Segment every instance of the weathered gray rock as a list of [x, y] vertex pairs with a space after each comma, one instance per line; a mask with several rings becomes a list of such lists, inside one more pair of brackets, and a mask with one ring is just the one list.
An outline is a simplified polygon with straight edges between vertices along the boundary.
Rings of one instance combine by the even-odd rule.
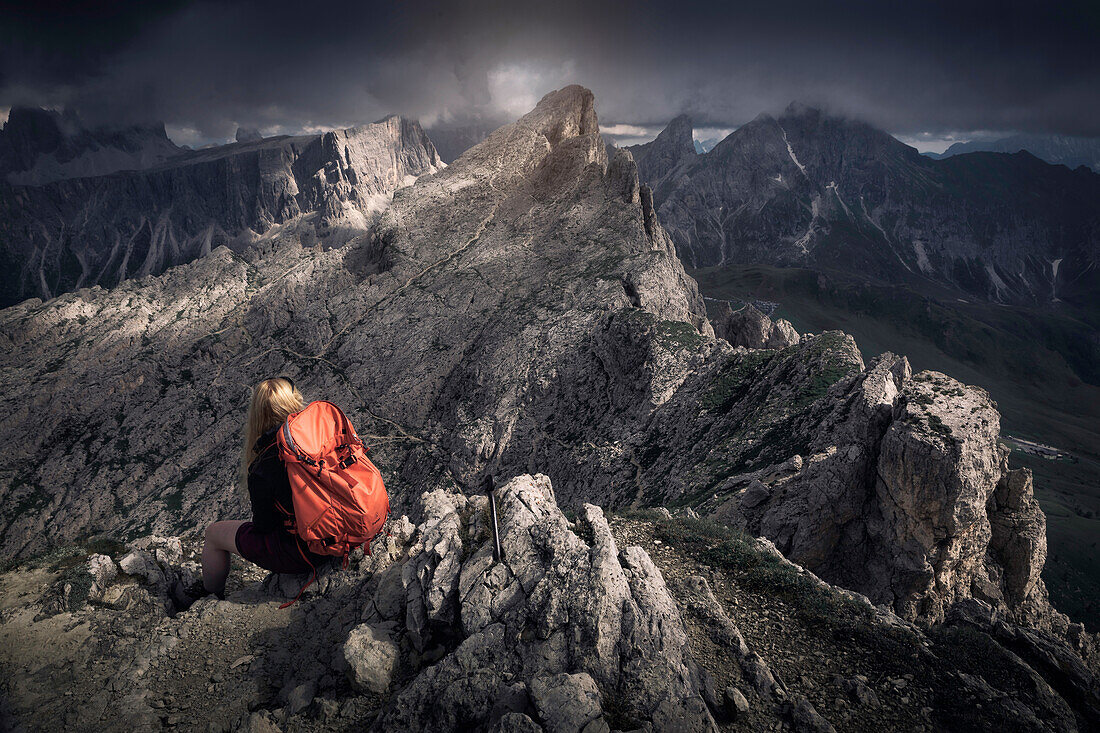
[[[237, 252], [224, 248], [159, 276], [0, 310], [2, 437], [11, 448], [0, 456], [0, 545], [6, 555], [27, 556], [95, 530], [106, 535], [194, 532], [211, 519], [245, 516], [234, 461], [209, 459], [237, 454], [245, 386], [272, 374], [290, 374], [309, 398], [327, 398], [345, 407], [383, 469], [395, 510], [418, 525], [416, 537], [380, 539], [359, 572], [377, 582], [349, 600], [349, 622], [403, 621], [399, 634], [418, 659], [439, 660], [462, 637], [473, 659], [497, 642], [488, 629], [534, 628], [539, 646], [556, 665], [571, 642], [561, 626], [565, 616], [591, 636], [584, 669], [552, 669], [631, 689], [633, 698], [654, 697], [645, 718], [657, 724], [665, 705], [690, 715], [698, 689], [668, 606], [644, 556], [608, 547], [588, 509], [576, 527], [592, 544], [548, 520], [544, 536], [512, 538], [517, 561], [490, 562], [480, 480], [550, 467], [558, 500], [566, 507], [686, 504], [686, 517], [728, 506], [733, 520], [821, 578], [850, 587], [913, 618], [938, 619], [953, 602], [978, 595], [1004, 607], [1006, 618], [1056, 626], [1040, 581], [1037, 525], [1022, 488], [1008, 482], [988, 509], [1004, 473], [993, 407], [975, 390], [943, 382], [963, 395], [947, 404], [914, 383], [906, 359], [886, 354], [867, 365], [852, 338], [829, 331], [780, 349], [745, 349], [713, 337], [698, 290], [682, 269], [628, 152], [605, 150], [590, 92], [573, 86], [548, 95], [532, 113], [497, 131], [450, 167], [396, 191], [391, 205], [344, 247], [318, 251], [296, 214]], [[671, 693], [640, 669], [620, 670], [616, 649], [625, 629], [676, 685]], [[562, 602], [544, 577], [565, 556], [566, 587], [599, 588]], [[351, 186], [345, 158], [317, 186]], [[327, 199], [318, 217], [336, 227], [349, 210]], [[957, 445], [936, 429], [941, 424], [968, 433]], [[401, 564], [401, 595], [385, 569]], [[1023, 544], [1010, 539], [1009, 527], [1027, 528]], [[641, 619], [669, 631], [641, 631]], [[503, 680], [487, 675], [485, 692]]]
[[492, 733], [541, 733], [544, 729], [536, 723], [528, 716], [522, 713], [512, 712], [508, 712], [500, 717], [488, 730]]
[[998, 443], [999, 417], [985, 390], [965, 386], [943, 375], [924, 371], [905, 384], [892, 422], [882, 441], [878, 462], [876, 489], [883, 517], [880, 531], [892, 556], [893, 570], [882, 582], [891, 589], [902, 616], [942, 618], [945, 609], [957, 599], [971, 596], [971, 585], [982, 576], [991, 537], [987, 505], [1006, 467], [1004, 450]]
[[314, 682], [307, 682], [293, 688], [289, 694], [287, 700], [287, 711], [289, 715], [296, 715], [301, 713], [308, 709], [313, 702], [316, 692], [316, 688]]
[[399, 659], [399, 652], [391, 637], [392, 628], [362, 624], [353, 629], [343, 647], [343, 654], [347, 663], [350, 677], [354, 685], [359, 689], [381, 694], [388, 690]]
[[805, 697], [800, 696], [792, 702], [792, 708], [791, 717], [794, 729], [800, 733], [835, 733], [835, 729], [829, 721], [819, 714]]
[[269, 713], [256, 711], [249, 715], [235, 730], [239, 733], [280, 733], [281, 729]]
[[726, 339], [733, 345], [753, 349], [781, 349], [797, 344], [800, 340], [800, 336], [790, 323], [782, 318], [774, 321], [751, 304], [747, 304], [737, 311], [733, 311], [728, 303], [724, 303], [723, 308], [713, 322], [716, 336]]
[[[1046, 559], [1046, 520], [1034, 497], [1031, 470], [1025, 469], [1005, 470], [997, 484], [987, 508], [990, 522], [990, 549], [1003, 571], [1004, 592], [1007, 604], [1014, 605], [1020, 604], [1035, 592], [1040, 582], [1040, 574]], [[1007, 456], [1003, 459], [1007, 465]]]
[[[76, 621], [32, 622], [45, 597], [0, 620], [44, 636], [60, 622], [92, 643], [68, 645], [68, 675], [104, 674], [93, 660], [106, 649], [121, 666], [77, 706], [42, 683], [49, 696], [19, 705], [44, 716], [116, 709], [131, 731], [159, 725], [149, 674], [168, 687], [195, 644], [239, 643], [253, 621], [271, 625], [244, 654], [235, 650], [215, 672], [189, 668], [204, 690], [241, 681], [223, 700], [244, 721], [251, 706], [274, 708], [291, 727], [359, 723], [377, 728], [459, 730], [541, 724], [535, 688], [564, 676], [594, 683], [603, 713], [584, 724], [588, 733], [613, 724], [663, 730], [713, 730], [690, 638], [722, 648], [738, 685], [752, 696], [751, 721], [814, 720], [794, 681], [786, 687], [767, 645], [751, 650], [721, 603], [700, 578], [669, 588], [644, 550], [618, 547], [597, 502], [611, 506], [687, 506], [676, 515], [693, 519], [729, 505], [745, 528], [768, 537], [755, 545], [925, 621], [976, 596], [1012, 625], [1025, 620], [1039, 636], [1013, 641], [1055, 680], [1062, 653], [1088, 655], [1091, 637], [1051, 611], [1038, 579], [1038, 542], [1015, 543], [1010, 527], [1037, 541], [1026, 481], [1005, 472], [993, 427], [966, 422], [995, 416], [976, 391], [944, 382], [952, 400], [978, 408], [963, 415], [915, 387], [906, 360], [888, 354], [866, 365], [852, 339], [830, 331], [780, 349], [749, 349], [711, 338], [698, 292], [680, 267], [627, 152], [606, 151], [595, 124], [594, 101], [585, 90], [568, 87], [446, 169], [399, 190], [373, 227], [341, 248], [319, 251], [296, 223], [274, 228], [241, 253], [225, 249], [156, 277], [20, 305], [0, 312], [0, 403], [10, 450], [0, 455], [0, 541], [6, 554], [25, 556], [88, 533], [162, 537], [134, 543], [128, 565], [143, 577], [112, 580], [101, 602], [80, 606], [82, 587], [67, 576], [50, 583]], [[329, 398], [345, 406], [383, 471], [398, 520], [344, 571], [325, 572], [296, 608], [276, 614], [275, 590], [292, 598], [305, 578], [254, 578], [227, 600], [204, 599], [182, 614], [167, 601], [189, 571], [169, 535], [247, 512], [234, 487], [236, 454], [246, 385], [271, 374], [290, 374], [310, 398]], [[384, 708], [374, 690], [388, 673], [371, 673], [354, 689], [356, 655], [344, 653], [367, 624], [372, 667], [391, 668]], [[504, 560], [493, 562], [482, 478], [497, 476]], [[877, 608], [872, 622], [920, 638], [918, 629]], [[932, 417], [971, 433], [961, 447], [949, 442]], [[1059, 684], [1069, 698], [1091, 684], [1078, 670]], [[988, 539], [963, 521], [973, 508], [988, 518]], [[348, 210], [328, 199], [317, 217], [336, 223]], [[52, 672], [51, 666], [9, 657], [7, 663]], [[553, 480], [528, 474], [541, 465], [554, 472]], [[912, 565], [935, 581], [912, 583]], [[73, 572], [91, 587], [83, 562]], [[1019, 667], [1028, 689], [1043, 689]], [[241, 655], [252, 662], [225, 671]]]
[[731, 719], [736, 720], [749, 712], [750, 706], [743, 693], [736, 687], [731, 686], [726, 688], [725, 693], [725, 701], [727, 714]]
[[856, 678], [847, 679], [837, 676], [834, 681], [849, 697], [853, 702], [859, 705], [874, 708], [879, 707], [879, 701], [877, 695], [867, 685], [863, 680]]
[[14, 185], [0, 185], [0, 230], [3, 234], [3, 253], [14, 266], [0, 277], [0, 305], [8, 305], [33, 296], [48, 298], [83, 286], [113, 286], [124, 279], [161, 273], [168, 267], [204, 256], [223, 244], [240, 250], [275, 227], [294, 227], [304, 239], [337, 245], [364, 233], [379, 211], [387, 207], [393, 191], [444, 166], [417, 122], [394, 116], [369, 125], [315, 135], [261, 139], [196, 151], [177, 151], [153, 168], [35, 183], [19, 177]]
[[118, 576], [118, 568], [109, 556], [100, 554], [93, 554], [88, 558], [87, 565], [87, 572], [92, 576], [95, 586], [102, 591]]
[[531, 695], [544, 729], [549, 733], [580, 733], [590, 723], [598, 719], [602, 714], [599, 691], [592, 677], [584, 673], [571, 674], [561, 673], [550, 677], [538, 677], [531, 680], [530, 686]]
[[[520, 476], [498, 490], [504, 562], [493, 564], [490, 545], [483, 538], [477, 546], [458, 550], [473, 552], [461, 567], [456, 604], [464, 638], [456, 651], [423, 672], [394, 698], [394, 704], [381, 723], [386, 726], [447, 728], [482, 724], [493, 708], [493, 701], [518, 677], [526, 683], [543, 725], [555, 730], [579, 730], [600, 716], [599, 694], [613, 694], [627, 706], [627, 712], [658, 727], [681, 726], [693, 730], [710, 730], [714, 725], [699, 695], [699, 682], [679, 613], [656, 568], [639, 547], [619, 552], [599, 508], [586, 504], [578, 522], [587, 542], [574, 533], [556, 504], [549, 480], [543, 476]], [[548, 718], [562, 698], [576, 699], [570, 711]], [[439, 527], [438, 513], [428, 513], [426, 524]], [[425, 495], [426, 503], [440, 505], [438, 498]], [[430, 603], [424, 594], [416, 600], [422, 607]]]
[[[319, 252], [309, 231], [318, 220], [289, 215], [233, 250], [213, 245], [210, 255], [140, 282], [129, 281], [110, 291], [92, 287], [42, 303], [31, 301], [1, 312], [0, 339], [14, 371], [4, 371], [3, 400], [13, 406], [11, 429], [21, 432], [33, 404], [40, 436], [0, 459], [0, 475], [10, 476], [0, 509], [3, 553], [42, 551], [47, 537], [66, 542], [94, 527], [108, 533], [193, 531], [213, 519], [244, 516], [234, 462], [208, 459], [238, 452], [241, 386], [278, 372], [294, 376], [309, 397], [326, 397], [343, 406], [363, 435], [382, 437], [373, 454], [379, 464], [394, 468], [391, 496], [413, 502], [422, 489], [481, 479], [480, 448], [497, 446], [501, 466], [561, 465], [561, 485], [573, 499], [612, 493], [614, 470], [592, 487], [593, 469], [623, 436], [636, 433], [646, 405], [662, 401], [675, 390], [710, 331], [701, 297], [651, 213], [627, 152], [608, 160], [597, 129], [592, 95], [578, 86], [550, 95], [530, 114], [494, 134], [455, 165], [398, 191], [389, 206], [345, 247]], [[618, 397], [606, 414], [609, 424], [585, 426], [585, 432], [607, 434], [592, 454], [579, 454], [559, 436], [573, 417], [551, 427], [542, 411], [568, 416], [567, 405], [584, 404], [589, 389]], [[600, 376], [595, 342], [611, 347], [609, 315], [627, 336], [638, 335], [644, 373]], [[104, 384], [95, 400], [73, 401], [64, 397], [75, 384]], [[318, 187], [351, 185], [345, 160]], [[64, 536], [42, 531], [48, 517]], [[612, 459], [629, 467], [629, 455], [619, 450]], [[56, 487], [71, 484], [86, 488], [62, 494]], [[549, 429], [557, 441], [538, 438]], [[553, 343], [543, 342], [553, 323]]]
[[413, 559], [403, 567], [401, 579], [405, 589], [406, 626], [413, 644], [419, 650], [425, 649], [431, 632], [429, 624], [448, 626], [454, 619], [463, 547], [459, 509], [465, 509], [467, 498], [439, 490], [422, 497], [424, 520], [418, 531], [417, 539], [410, 552]]
[[129, 575], [139, 578], [148, 584], [156, 586], [165, 584], [166, 580], [164, 571], [159, 563], [149, 553], [135, 549], [119, 560], [119, 568]]
[[24, 107], [13, 107], [0, 133], [0, 180], [18, 186], [39, 186], [59, 180], [107, 175], [120, 170], [140, 170], [160, 165], [185, 152], [168, 138], [163, 124], [134, 125], [123, 127], [89, 126], [72, 110], [58, 111]]
[[693, 159], [696, 153], [693, 141], [693, 132], [691, 119], [686, 115], [679, 115], [671, 121], [665, 129], [650, 143], [624, 148], [631, 152], [637, 164], [640, 177], [647, 182], [655, 182], [664, 178], [684, 161]]

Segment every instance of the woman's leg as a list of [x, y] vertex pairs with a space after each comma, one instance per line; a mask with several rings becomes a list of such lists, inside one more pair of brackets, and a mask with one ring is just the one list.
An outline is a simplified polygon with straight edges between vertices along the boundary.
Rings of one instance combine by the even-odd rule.
[[243, 521], [235, 520], [213, 522], [207, 527], [202, 555], [202, 574], [204, 589], [219, 596], [223, 594], [230, 567], [230, 553], [239, 553], [236, 544], [236, 534]]

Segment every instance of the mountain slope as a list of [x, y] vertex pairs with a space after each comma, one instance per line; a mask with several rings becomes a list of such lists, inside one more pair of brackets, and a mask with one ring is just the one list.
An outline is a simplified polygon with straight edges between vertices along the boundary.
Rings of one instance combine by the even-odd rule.
[[48, 298], [73, 289], [95, 285], [113, 286], [125, 279], [163, 272], [167, 267], [201, 257], [223, 244], [239, 249], [273, 227], [308, 219], [311, 240], [336, 245], [365, 230], [373, 216], [386, 205], [392, 192], [423, 173], [435, 171], [443, 164], [417, 122], [392, 116], [375, 124], [318, 135], [273, 138], [178, 154], [158, 167], [103, 176], [65, 179], [39, 185], [0, 184], [0, 306], [34, 296]]
[[[827, 731], [810, 681], [785, 682], [739, 634], [734, 610], [692, 576], [673, 592], [646, 550], [621, 549], [601, 509], [675, 505], [725, 522], [661, 535], [682, 554], [792, 603], [790, 614], [848, 635], [869, 628], [886, 640], [863, 641], [863, 660], [929, 651], [916, 626], [959, 618], [991, 635], [998, 628], [1064, 692], [1035, 699], [1047, 679], [1024, 662], [998, 688], [974, 678], [966, 689], [986, 705], [1007, 686], [1032, 716], [1056, 721], [1092, 720], [1093, 638], [1050, 605], [1040, 573], [1046, 555], [1045, 520], [1032, 495], [1030, 471], [1008, 469], [995, 407], [986, 392], [932, 372], [913, 374], [906, 358], [887, 353], [866, 364], [852, 338], [832, 330], [785, 345], [715, 340], [696, 283], [685, 274], [628, 151], [606, 152], [590, 91], [574, 86], [550, 93], [525, 117], [494, 132], [447, 168], [401, 189], [369, 229], [335, 250], [304, 246], [310, 222], [295, 218], [237, 253], [225, 248], [156, 276], [0, 310], [0, 440], [0, 550], [42, 573], [5, 575], [3, 633], [32, 657], [19, 698], [56, 721], [81, 713], [41, 682], [55, 672], [36, 641], [76, 620], [84, 637], [51, 656], [56, 661], [102, 647], [118, 667], [71, 665], [82, 690], [104, 688], [122, 726], [147, 727], [161, 717], [148, 701], [154, 691], [177, 725], [199, 696], [239, 689], [232, 665], [249, 666], [233, 716], [261, 707], [253, 726], [309, 714], [318, 690], [341, 696], [340, 713], [317, 704], [329, 728], [466, 729], [495, 725], [580, 731], [584, 727], [713, 730], [719, 710], [741, 709], [737, 695], [718, 693], [697, 661], [709, 644], [724, 644], [719, 680], [748, 687], [756, 721]], [[246, 516], [236, 485], [240, 429], [251, 384], [278, 373], [292, 377], [306, 395], [343, 405], [385, 476], [396, 520], [371, 555], [320, 583], [325, 595], [287, 636], [260, 634], [255, 647], [196, 689], [194, 668], [166, 673], [173, 648], [198, 633], [237, 640], [249, 617], [274, 626], [263, 588], [252, 587], [226, 605], [204, 600], [178, 623], [179, 589], [196, 572], [171, 534], [196, 537], [208, 520]], [[491, 562], [482, 478], [499, 476], [505, 562]], [[921, 690], [905, 706], [950, 687], [938, 655], [958, 648], [951, 643], [921, 664]], [[861, 669], [911, 674], [865, 660], [839, 667], [854, 693]], [[910, 708], [863, 719], [916, 721], [932, 714]], [[114, 548], [116, 561], [63, 547]], [[857, 593], [828, 588], [807, 571]]]
[[929, 291], [950, 291], [969, 299], [1045, 305], [1057, 300], [1086, 306], [1100, 288], [1100, 208], [1100, 175], [1050, 166], [1026, 153], [1011, 155], [984, 154], [933, 161], [871, 126], [794, 106], [777, 119], [765, 114], [734, 132], [708, 153], [685, 158], [673, 171], [644, 179], [654, 187], [659, 216], [685, 261], [694, 268], [729, 263], [809, 266], [857, 272], [873, 282], [911, 285]]
[[642, 180], [648, 182], [660, 180], [682, 163], [695, 157], [696, 151], [692, 135], [692, 126], [690, 118], [686, 115], [680, 115], [672, 120], [664, 130], [651, 142], [639, 145], [629, 146], [624, 149], [631, 152], [638, 167], [639, 175]]
[[[627, 152], [607, 160], [589, 91], [572, 87], [547, 96], [531, 114], [495, 132], [448, 168], [399, 191], [373, 230], [335, 251], [303, 250], [298, 229], [283, 227], [241, 256], [224, 249], [152, 280], [127, 282], [114, 290], [86, 289], [40, 304], [33, 301], [2, 311], [4, 436], [12, 447], [0, 460], [4, 553], [23, 556], [88, 535], [124, 536], [195, 529], [207, 520], [242, 512], [235, 491], [237, 436], [248, 385], [273, 374], [290, 374], [312, 396], [343, 404], [377, 451], [399, 509], [429, 486], [473, 486], [487, 469], [510, 475], [545, 467], [566, 507], [593, 500], [607, 506], [694, 504], [769, 537], [793, 559], [910, 617], [942, 618], [952, 604], [978, 591], [1021, 620], [1053, 624], [1037, 568], [1043, 564], [1042, 516], [1029, 500], [1020, 499], [1034, 545], [990, 552], [991, 530], [1002, 514], [989, 500], [1005, 486], [1030, 497], [1030, 479], [1007, 469], [998, 439], [999, 417], [983, 391], [952, 384], [972, 412], [936, 402], [934, 419], [906, 403], [924, 397], [926, 374], [911, 378], [907, 360], [888, 354], [866, 366], [853, 340], [835, 331], [777, 350], [749, 351], [713, 338], [695, 283], [685, 275]], [[898, 495], [938, 495], [942, 513], [926, 514]], [[918, 465], [889, 457], [900, 446], [930, 458]], [[909, 525], [928, 526], [935, 543], [908, 540]], [[961, 526], [949, 518], [964, 507], [972, 519]], [[1019, 579], [999, 569], [1007, 562], [1022, 571]], [[855, 558], [878, 562], [871, 574]]]

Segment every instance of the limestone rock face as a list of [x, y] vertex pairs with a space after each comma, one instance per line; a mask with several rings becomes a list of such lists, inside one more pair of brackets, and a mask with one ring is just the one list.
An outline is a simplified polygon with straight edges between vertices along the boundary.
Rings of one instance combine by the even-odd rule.
[[130, 126], [121, 128], [89, 127], [74, 113], [15, 106], [9, 112], [7, 120], [0, 132], [0, 178], [18, 186], [39, 186], [58, 180], [106, 175], [120, 170], [139, 170], [162, 164], [186, 152], [168, 139], [163, 124]]
[[991, 533], [990, 550], [1003, 571], [1005, 596], [1009, 602], [1019, 603], [1030, 597], [1040, 584], [1040, 573], [1046, 558], [1046, 529], [1045, 518], [1034, 496], [1030, 469], [1005, 470], [987, 505]]
[[[36, 436], [0, 459], [4, 553], [32, 552], [92, 528], [105, 533], [195, 531], [212, 519], [246, 515], [235, 488], [240, 420], [248, 385], [274, 373], [292, 375], [310, 397], [340, 403], [375, 449], [396, 506], [430, 487], [472, 481], [483, 475], [482, 448], [496, 446], [500, 467], [524, 468], [534, 452], [551, 459], [574, 450], [569, 432], [598, 433], [591, 415], [567, 412], [590, 393], [620, 395], [613, 406], [593, 404], [590, 411], [618, 424], [595, 453], [559, 460], [569, 502], [582, 500], [592, 469], [623, 435], [635, 433], [645, 410], [631, 395], [666, 399], [692, 357], [687, 347], [705, 344], [711, 332], [698, 290], [685, 273], [647, 203], [628, 152], [609, 161], [599, 135], [591, 92], [573, 86], [547, 96], [532, 113], [493, 134], [454, 165], [399, 191], [368, 234], [329, 252], [306, 246], [299, 223], [276, 228], [242, 253], [218, 247], [211, 255], [144, 281], [128, 281], [113, 290], [85, 289], [42, 303], [33, 300], [2, 311], [3, 399], [14, 417], [3, 429]], [[648, 353], [621, 388], [598, 365], [614, 356], [590, 348], [606, 339], [611, 321], [645, 328]], [[337, 187], [363, 175], [357, 167], [334, 163], [322, 178]], [[355, 150], [351, 133], [326, 136], [316, 143]], [[400, 132], [405, 123], [392, 117], [383, 126]], [[545, 413], [559, 414], [562, 422], [548, 426]], [[47, 520], [62, 533], [42, 532]]]
[[[687, 545], [650, 544], [655, 525], [615, 516], [610, 521], [592, 504], [570, 522], [555, 501], [554, 490], [546, 475], [518, 475], [497, 488], [503, 560], [494, 563], [484, 499], [434, 489], [409, 502], [418, 524], [403, 515], [372, 543], [371, 554], [353, 553], [347, 568], [328, 567], [292, 610], [278, 608], [306, 578], [287, 578], [289, 584], [252, 567], [235, 566], [225, 600], [209, 596], [195, 602], [153, 597], [164, 585], [113, 571], [114, 561], [105, 554], [64, 570], [48, 569], [56, 556], [0, 572], [4, 588], [22, 588], [0, 615], [0, 661], [14, 672], [2, 680], [6, 724], [41, 729], [85, 727], [92, 720], [101, 730], [143, 730], [171, 721], [229, 730], [347, 730], [350, 727], [375, 731], [570, 731], [571, 733], [610, 733], [611, 730], [716, 731], [716, 721], [757, 729], [830, 730], [853, 711], [887, 729], [891, 722], [929, 720], [921, 706], [936, 686], [934, 722], [954, 731], [983, 716], [968, 706], [963, 711], [944, 703], [960, 691], [1034, 730], [1090, 730], [1099, 719], [1093, 638], [1023, 627], [1000, 617], [1001, 609], [967, 598], [951, 607], [948, 624], [968, 627], [961, 636], [949, 629], [912, 626], [864, 598], [832, 587], [785, 559], [769, 540], [744, 538], [750, 558], [767, 556], [784, 584], [797, 579], [804, 592], [820, 593], [819, 602], [843, 600], [861, 630], [838, 641], [833, 626], [804, 625], [770, 595], [741, 588], [721, 566], [699, 566], [711, 579], [683, 573], [681, 547], [709, 542], [707, 535], [682, 535]], [[160, 578], [184, 577], [200, 545], [176, 537], [141, 537], [119, 552], [122, 564], [134, 569], [148, 565]], [[883, 662], [880, 638], [904, 639], [903, 647], [922, 651]], [[788, 674], [790, 658], [807, 658], [830, 670]], [[974, 670], [974, 640], [985, 640], [983, 650], [998, 657]], [[422, 581], [406, 601], [400, 580], [412, 574]], [[395, 592], [420, 613], [395, 613]], [[797, 461], [773, 473], [781, 478], [797, 473]], [[58, 695], [58, 670], [66, 670], [65, 695]], [[659, 521], [683, 523], [681, 529], [700, 526], [699, 519]], [[640, 538], [655, 554], [628, 543]]]
[[693, 159], [696, 154], [693, 139], [693, 129], [691, 119], [686, 115], [680, 115], [672, 120], [664, 130], [650, 143], [628, 147], [638, 165], [639, 174], [644, 182], [656, 182], [664, 178], [683, 162]]
[[1045, 521], [1032, 495], [1029, 472], [1007, 470], [1007, 450], [998, 442], [1000, 418], [986, 392], [929, 371], [912, 377], [907, 360], [886, 353], [838, 392], [834, 409], [818, 416], [816, 437], [804, 443], [807, 455], [798, 457], [797, 468], [778, 466], [730, 477], [704, 506], [723, 522], [772, 539], [785, 555], [820, 575], [892, 607], [904, 618], [940, 620], [955, 602], [976, 597], [993, 604], [1017, 621], [1065, 627], [1065, 618], [1051, 612], [1039, 573], [1046, 556]]
[[982, 573], [991, 534], [987, 506], [1005, 469], [1006, 451], [998, 444], [999, 418], [985, 390], [964, 386], [938, 373], [923, 372], [905, 385], [893, 420], [882, 441], [879, 457], [877, 490], [883, 515], [882, 529], [897, 552], [896, 568], [889, 583], [905, 614], [940, 616], [955, 600], [970, 596], [970, 587]]
[[545, 722], [543, 729], [550, 733], [581, 733], [587, 725], [600, 718], [602, 712], [600, 704], [600, 693], [592, 677], [585, 673], [571, 674], [562, 673], [551, 677], [540, 677], [533, 679], [530, 686], [531, 694], [540, 718]]
[[734, 312], [727, 302], [713, 324], [716, 336], [726, 339], [733, 345], [754, 349], [781, 349], [799, 343], [800, 336], [790, 323], [783, 319], [773, 320], [760, 311], [751, 304], [747, 304], [740, 309]]

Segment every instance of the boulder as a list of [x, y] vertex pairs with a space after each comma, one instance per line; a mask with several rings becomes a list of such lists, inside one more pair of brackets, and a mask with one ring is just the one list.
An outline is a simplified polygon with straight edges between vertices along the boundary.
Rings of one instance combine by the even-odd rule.
[[311, 681], [295, 686], [288, 695], [286, 708], [289, 715], [296, 715], [306, 711], [313, 702], [316, 692], [316, 685]]
[[140, 550], [133, 550], [119, 560], [119, 568], [127, 574], [135, 577], [150, 585], [163, 585], [166, 579], [164, 571], [160, 565], [150, 553]]
[[727, 715], [733, 720], [737, 720], [743, 717], [749, 712], [750, 706], [745, 696], [737, 687], [730, 686], [725, 689], [725, 703]]
[[544, 729], [549, 733], [580, 733], [590, 723], [602, 716], [599, 691], [593, 678], [586, 673], [571, 674], [561, 673], [550, 677], [541, 677], [533, 679], [530, 684], [531, 695]]
[[731, 345], [754, 349], [782, 349], [799, 343], [801, 337], [788, 321], [781, 319], [774, 321], [751, 304], [747, 304], [737, 311], [733, 311], [728, 303], [724, 303], [722, 310], [712, 322], [716, 336], [726, 339]]
[[361, 624], [352, 630], [343, 646], [343, 654], [348, 666], [349, 676], [354, 686], [361, 690], [382, 694], [388, 690], [399, 659], [399, 651], [391, 636], [392, 624], [384, 626], [372, 626], [368, 624]]
[[93, 592], [97, 589], [101, 594], [118, 575], [118, 568], [109, 556], [100, 554], [93, 554], [88, 559], [86, 567], [88, 573], [93, 577]]

